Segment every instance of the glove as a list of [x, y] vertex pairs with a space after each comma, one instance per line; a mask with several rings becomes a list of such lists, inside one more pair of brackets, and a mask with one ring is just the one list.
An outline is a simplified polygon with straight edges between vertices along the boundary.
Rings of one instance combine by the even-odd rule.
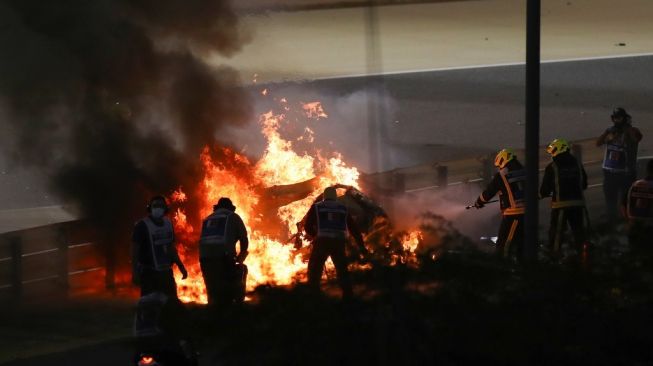
[[188, 277], [188, 273], [185, 267], [185, 266], [181, 265], [183, 266], [179, 266], [179, 269], [182, 275], [182, 280], [184, 280]]
[[239, 263], [243, 263], [246, 258], [248, 255], [249, 254], [248, 251], [242, 251], [237, 255], [236, 260], [236, 262]]

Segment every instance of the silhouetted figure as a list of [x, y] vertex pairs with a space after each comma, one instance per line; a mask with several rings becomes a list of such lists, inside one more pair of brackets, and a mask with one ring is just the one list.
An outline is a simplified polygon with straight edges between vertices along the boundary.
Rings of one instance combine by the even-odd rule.
[[[203, 221], [200, 242], [200, 264], [206, 287], [209, 304], [229, 304], [235, 301], [241, 302], [244, 298], [245, 280], [248, 271], [243, 263], [248, 254], [248, 238], [246, 228], [240, 216], [235, 213], [236, 208], [229, 198], [222, 197], [214, 207], [214, 212]], [[239, 251], [236, 255], [236, 243], [239, 243]]]
[[526, 177], [526, 173], [522, 165], [517, 159], [513, 149], [503, 149], [496, 155], [494, 164], [499, 170], [485, 189], [476, 200], [475, 207], [480, 209], [498, 193], [500, 202], [500, 208], [503, 217], [499, 229], [496, 250], [497, 254], [504, 258], [515, 257], [520, 261], [523, 256], [523, 229], [525, 204], [524, 199], [524, 189]]
[[141, 287], [141, 295], [146, 295], [153, 292], [161, 292], [172, 298], [177, 298], [176, 286], [172, 269], [173, 264], [177, 265], [184, 279], [187, 278], [187, 272], [178, 255], [175, 245], [174, 229], [171, 221], [166, 215], [168, 211], [168, 206], [164, 197], [157, 196], [152, 198], [147, 206], [148, 215], [136, 223], [132, 237], [132, 262], [133, 268], [132, 277], [133, 283]]
[[615, 224], [618, 214], [618, 201], [630, 187], [636, 178], [636, 166], [638, 145], [642, 138], [642, 135], [638, 128], [632, 127], [632, 117], [622, 108], [615, 108], [611, 116], [613, 122], [613, 126], [607, 129], [597, 140], [596, 145], [601, 146], [605, 145], [605, 153], [603, 163], [604, 180], [603, 187], [606, 204], [606, 215], [609, 224]]
[[353, 292], [348, 270], [348, 263], [345, 251], [348, 232], [353, 237], [363, 254], [368, 254], [364, 244], [363, 238], [355, 222], [349, 213], [346, 206], [337, 200], [337, 190], [333, 187], [329, 187], [324, 190], [323, 200], [312, 205], [306, 215], [305, 230], [307, 236], [313, 243], [308, 265], [308, 284], [313, 289], [319, 291], [323, 267], [327, 259], [331, 257], [335, 267], [338, 281], [343, 293], [343, 299], [352, 298]]
[[551, 197], [551, 214], [549, 234], [549, 247], [552, 258], [559, 259], [562, 253], [561, 248], [564, 234], [568, 225], [570, 226], [574, 237], [574, 247], [579, 255], [585, 254], [589, 247], [587, 240], [587, 233], [589, 226], [589, 220], [585, 204], [584, 191], [587, 187], [587, 175], [582, 164], [571, 154], [568, 142], [563, 139], [555, 139], [547, 147], [547, 152], [552, 156], [552, 161], [546, 166], [542, 183], [540, 187], [540, 198]]

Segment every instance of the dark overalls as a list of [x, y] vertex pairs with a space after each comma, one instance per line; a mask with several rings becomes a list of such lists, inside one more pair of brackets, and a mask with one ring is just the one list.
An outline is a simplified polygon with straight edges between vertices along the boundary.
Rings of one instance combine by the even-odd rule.
[[338, 281], [343, 293], [344, 298], [351, 297], [353, 292], [348, 270], [348, 264], [345, 251], [347, 238], [348, 226], [348, 214], [346, 206], [336, 201], [330, 201], [326, 200], [315, 204], [312, 209], [317, 229], [312, 245], [312, 249], [309, 260], [308, 267], [308, 279], [309, 285], [314, 289], [319, 289], [322, 272], [326, 260], [331, 257], [336, 270]]
[[629, 140], [626, 133], [621, 128], [611, 127], [608, 132], [615, 134], [616, 138], [611, 141], [606, 143], [603, 165], [604, 179], [603, 188], [606, 205], [606, 211], [608, 222], [613, 223], [618, 216], [618, 199], [624, 196], [636, 178], [637, 142]]
[[522, 165], [516, 160], [511, 160], [507, 165], [496, 174], [477, 200], [477, 203], [485, 203], [489, 201], [498, 193], [500, 201], [500, 207], [503, 217], [499, 228], [496, 251], [499, 256], [506, 258], [511, 257], [515, 257], [520, 260], [523, 258], [523, 239], [524, 209], [524, 189], [526, 177], [526, 173]]
[[238, 281], [238, 266], [236, 262], [236, 243], [240, 240], [242, 252], [246, 239], [246, 230], [241, 218], [229, 209], [221, 208], [216, 210], [203, 221], [200, 243], [200, 264], [207, 292], [208, 304], [227, 304], [240, 299], [244, 294], [240, 285], [242, 281]]
[[135, 266], [140, 276], [141, 296], [144, 296], [154, 292], [160, 292], [171, 298], [177, 299], [176, 283], [175, 282], [172, 269], [174, 245], [174, 232], [172, 223], [167, 217], [163, 217], [160, 222], [155, 222], [152, 218], [148, 216], [138, 222], [135, 227], [133, 235], [133, 241], [138, 247], [138, 259]]
[[549, 235], [549, 250], [553, 258], [560, 257], [564, 233], [568, 225], [573, 233], [575, 249], [581, 255], [587, 247], [587, 231], [589, 227], [589, 220], [585, 203], [583, 191], [587, 188], [587, 175], [581, 163], [567, 151], [554, 157], [552, 162], [547, 165], [540, 190], [540, 198], [552, 196], [551, 205], [551, 213]]

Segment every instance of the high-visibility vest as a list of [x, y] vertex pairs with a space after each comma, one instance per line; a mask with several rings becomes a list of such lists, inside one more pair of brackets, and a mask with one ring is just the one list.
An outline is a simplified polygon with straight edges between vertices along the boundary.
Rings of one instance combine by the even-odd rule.
[[[524, 214], [525, 209], [524, 190], [526, 179], [526, 173], [525, 169], [511, 170], [506, 167], [498, 171], [501, 177], [505, 188], [505, 190], [500, 191], [500, 194], [507, 194], [507, 201], [502, 198], [502, 203], [503, 207], [501, 207], [503, 215], [511, 215]], [[504, 202], [508, 205], [506, 207]]]
[[227, 209], [218, 209], [204, 220], [202, 226], [202, 230], [200, 238], [200, 257], [203, 257], [219, 255], [235, 255], [235, 243], [227, 243], [228, 227], [231, 218], [234, 213]]
[[[552, 165], [554, 173], [555, 191], [555, 195], [551, 201], [551, 208], [582, 207], [586, 206], [585, 205], [584, 197], [580, 197], [580, 199], [568, 200], [561, 200], [561, 194], [562, 188], [560, 183], [561, 179], [560, 169], [555, 161], [552, 161]], [[582, 164], [578, 161], [577, 177], [571, 177], [573, 178], [577, 178], [577, 184], [582, 196], [583, 186]]]
[[603, 169], [612, 172], [619, 173], [628, 171], [628, 166], [626, 146], [624, 139], [624, 134], [621, 134], [618, 138], [613, 140], [606, 144], [605, 153], [603, 163]]
[[642, 222], [649, 224], [653, 224], [653, 180], [647, 180], [643, 179], [635, 182], [629, 190], [627, 200], [627, 215], [630, 220]]
[[315, 204], [315, 210], [317, 217], [317, 238], [346, 238], [347, 232], [347, 210], [346, 206], [336, 201], [327, 200]]
[[170, 270], [172, 263], [172, 259], [169, 252], [174, 244], [174, 232], [172, 223], [167, 217], [163, 217], [163, 225], [159, 226], [155, 224], [149, 216], [143, 220], [148, 228], [150, 247], [155, 271], [159, 271]]

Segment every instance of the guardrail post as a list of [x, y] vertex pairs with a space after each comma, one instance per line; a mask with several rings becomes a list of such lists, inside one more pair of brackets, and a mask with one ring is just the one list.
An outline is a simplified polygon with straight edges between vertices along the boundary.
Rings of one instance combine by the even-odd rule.
[[63, 225], [58, 228], [57, 236], [58, 258], [58, 270], [59, 282], [63, 290], [67, 293], [69, 286], [69, 281], [68, 246], [68, 241], [67, 228]]
[[438, 165], [436, 169], [437, 169], [437, 179], [436, 183], [440, 190], [441, 189], [446, 189], [448, 185], [448, 167], [446, 166], [442, 166]]
[[578, 144], [572, 144], [571, 149], [572, 155], [575, 156], [578, 161], [582, 164], [583, 162], [583, 149], [582, 145]]
[[12, 285], [12, 288], [15, 298], [19, 298], [22, 294], [22, 251], [22, 239], [18, 236], [13, 236], [9, 238], [12, 261], [12, 277], [11, 281]]

